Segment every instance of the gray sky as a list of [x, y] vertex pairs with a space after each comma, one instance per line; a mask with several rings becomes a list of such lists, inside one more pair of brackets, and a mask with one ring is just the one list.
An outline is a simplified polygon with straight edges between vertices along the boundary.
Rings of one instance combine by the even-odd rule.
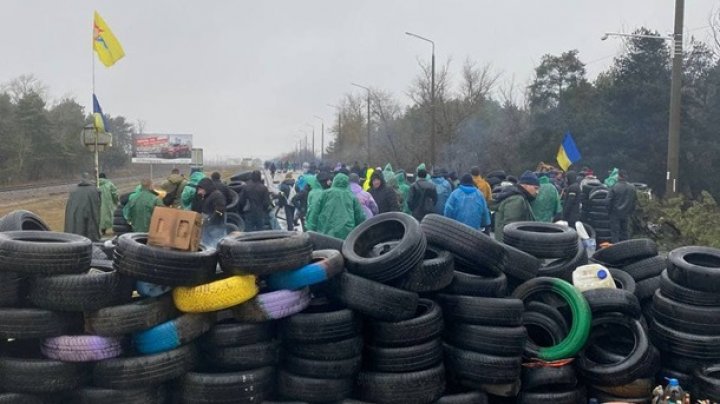
[[[96, 0], [2, 0], [0, 83], [30, 72], [49, 86], [51, 99], [70, 96], [91, 108], [91, 29], [93, 10], [98, 10], [124, 46], [126, 57], [109, 69], [96, 62], [96, 92], [105, 113], [146, 121], [146, 132], [193, 133], [195, 146], [205, 148], [205, 155], [259, 156], [268, 157], [293, 147], [306, 123], [315, 124], [319, 151], [319, 122], [312, 115], [324, 116], [327, 126], [336, 118], [328, 103], [336, 103], [345, 93], [362, 90], [350, 86], [351, 81], [389, 91], [401, 102], [407, 104], [406, 90], [419, 71], [417, 58], [430, 59], [430, 44], [403, 35], [406, 30], [434, 39], [439, 63], [452, 58], [451, 71], [458, 72], [466, 58], [493, 65], [502, 75], [501, 82], [526, 85], [542, 55], [578, 48], [591, 78], [612, 63], [612, 57], [623, 50], [620, 39], [598, 40], [604, 31], [629, 32], [643, 25], [667, 34], [673, 30], [674, 0], [504, 0], [403, 0], [286, 0], [282, 1]], [[709, 37], [708, 18], [711, 8], [720, 6], [719, 0], [686, 0], [685, 30], [703, 40]]]

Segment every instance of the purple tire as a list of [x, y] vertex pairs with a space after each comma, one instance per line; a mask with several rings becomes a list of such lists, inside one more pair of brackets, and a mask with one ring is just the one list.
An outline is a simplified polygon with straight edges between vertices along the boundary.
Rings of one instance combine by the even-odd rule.
[[41, 348], [42, 353], [47, 357], [65, 362], [92, 362], [116, 357], [122, 355], [122, 346], [120, 338], [114, 337], [105, 337], [90, 335], [80, 335], [76, 336], [64, 336], [48, 338], [43, 341]]
[[255, 322], [260, 322], [279, 319], [287, 317], [297, 313], [305, 309], [309, 305], [311, 298], [309, 288], [304, 288], [299, 290], [282, 290], [260, 294], [247, 302], [235, 307], [233, 311], [235, 318], [240, 321]]

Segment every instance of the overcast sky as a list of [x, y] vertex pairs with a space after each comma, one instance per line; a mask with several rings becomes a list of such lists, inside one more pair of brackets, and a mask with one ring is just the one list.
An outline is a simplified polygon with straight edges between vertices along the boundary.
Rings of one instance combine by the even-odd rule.
[[[93, 11], [97, 9], [120, 40], [127, 56], [110, 69], [96, 63], [96, 91], [104, 112], [146, 122], [146, 132], [193, 134], [195, 146], [204, 148], [206, 155], [254, 156], [267, 157], [293, 148], [307, 122], [317, 126], [318, 154], [320, 123], [313, 115], [324, 116], [327, 125], [335, 119], [334, 110], [325, 104], [338, 102], [346, 92], [363, 91], [349, 85], [355, 82], [391, 92], [401, 102], [407, 104], [406, 89], [419, 71], [417, 59], [429, 60], [430, 45], [403, 35], [406, 30], [434, 39], [439, 63], [452, 58], [451, 70], [457, 72], [466, 58], [493, 65], [502, 75], [501, 81], [526, 85], [543, 54], [578, 49], [591, 77], [606, 68], [623, 48], [620, 40], [599, 41], [604, 31], [629, 32], [643, 25], [667, 34], [673, 28], [674, 0], [463, 0], [316, 0], [255, 1], [231, 0], [122, 0], [2, 0], [0, 83], [30, 72], [46, 84], [54, 101], [68, 95], [91, 108], [91, 28]], [[719, 0], [686, 0], [685, 29], [700, 39], [709, 39], [708, 16]]]

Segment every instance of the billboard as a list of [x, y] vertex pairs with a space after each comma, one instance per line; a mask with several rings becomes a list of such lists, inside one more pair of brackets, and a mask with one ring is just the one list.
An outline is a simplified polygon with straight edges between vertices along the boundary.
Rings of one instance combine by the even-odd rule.
[[132, 163], [167, 164], [190, 164], [192, 151], [192, 135], [188, 134], [133, 134]]

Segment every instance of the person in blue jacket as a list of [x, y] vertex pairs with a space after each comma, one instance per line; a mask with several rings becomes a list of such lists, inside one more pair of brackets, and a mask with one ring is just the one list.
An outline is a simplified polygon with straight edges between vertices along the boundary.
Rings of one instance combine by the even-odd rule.
[[452, 192], [452, 186], [449, 181], [445, 178], [448, 174], [446, 170], [441, 168], [433, 169], [433, 173], [431, 181], [436, 187], [437, 196], [437, 200], [435, 209], [436, 213], [442, 215], [444, 212], [446, 202]]
[[460, 185], [456, 190], [452, 192], [445, 205], [444, 211], [444, 215], [449, 218], [453, 219], [477, 230], [483, 231], [490, 223], [490, 215], [487, 203], [481, 191], [475, 187], [473, 179], [470, 174], [464, 174], [461, 179]]

